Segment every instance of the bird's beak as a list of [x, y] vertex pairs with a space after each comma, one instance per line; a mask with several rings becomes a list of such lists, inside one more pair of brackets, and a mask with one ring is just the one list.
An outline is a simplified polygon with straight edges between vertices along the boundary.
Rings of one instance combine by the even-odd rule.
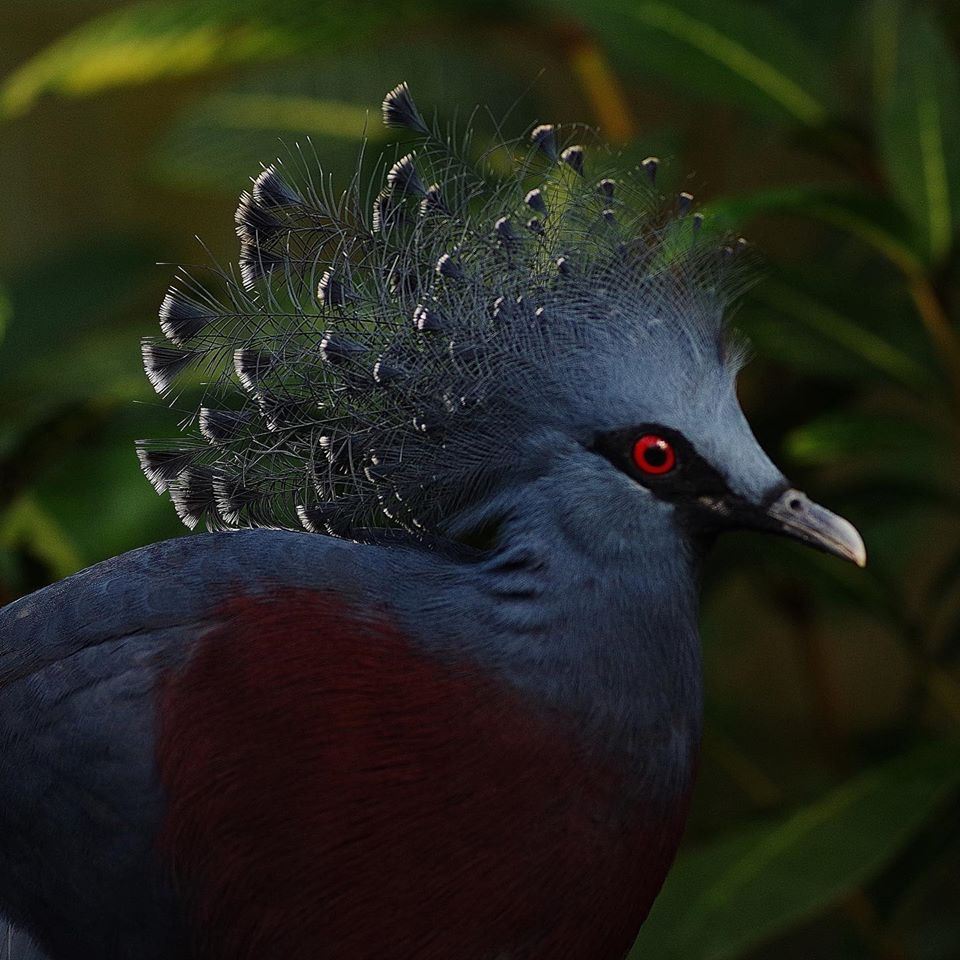
[[857, 529], [846, 520], [810, 500], [800, 491], [788, 488], [766, 508], [763, 525], [766, 529], [786, 535], [831, 554], [850, 561], [862, 568], [866, 565], [866, 551], [864, 543]]

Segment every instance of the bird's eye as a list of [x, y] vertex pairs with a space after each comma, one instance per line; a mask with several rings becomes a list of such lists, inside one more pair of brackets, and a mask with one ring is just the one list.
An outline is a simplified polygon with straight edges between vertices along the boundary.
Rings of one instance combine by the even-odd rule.
[[633, 448], [633, 460], [637, 468], [646, 474], [658, 476], [666, 474], [673, 470], [676, 464], [676, 454], [672, 445], [665, 439], [654, 434], [644, 434], [635, 441]]

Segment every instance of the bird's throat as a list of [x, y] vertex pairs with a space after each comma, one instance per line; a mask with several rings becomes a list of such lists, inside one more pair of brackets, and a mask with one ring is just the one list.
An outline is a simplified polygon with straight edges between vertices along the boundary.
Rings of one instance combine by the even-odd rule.
[[504, 539], [484, 567], [486, 601], [478, 615], [489, 620], [488, 639], [478, 652], [520, 689], [575, 718], [585, 737], [601, 750], [629, 757], [639, 768], [663, 770], [664, 796], [675, 795], [679, 784], [691, 781], [700, 737], [702, 706], [701, 660], [697, 621], [700, 557], [693, 551], [672, 550], [656, 556], [648, 549], [608, 561], [561, 536], [545, 541], [540, 530], [536, 539], [522, 531]]

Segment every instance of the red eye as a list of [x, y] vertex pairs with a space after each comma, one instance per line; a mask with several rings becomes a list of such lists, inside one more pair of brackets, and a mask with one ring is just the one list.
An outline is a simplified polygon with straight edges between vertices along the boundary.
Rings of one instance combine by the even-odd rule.
[[645, 473], [652, 475], [662, 475], [671, 471], [676, 463], [676, 456], [673, 446], [663, 438], [652, 434], [647, 434], [640, 437], [635, 443], [633, 449], [633, 459], [636, 466]]

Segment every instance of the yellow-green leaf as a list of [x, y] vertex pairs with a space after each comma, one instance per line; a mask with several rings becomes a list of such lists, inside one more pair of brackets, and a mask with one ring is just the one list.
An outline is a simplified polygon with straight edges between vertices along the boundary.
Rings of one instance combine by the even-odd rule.
[[53, 576], [59, 579], [71, 575], [84, 565], [78, 549], [54, 517], [49, 514], [31, 497], [24, 496], [12, 504], [0, 517], [0, 546], [11, 548], [25, 546], [48, 566]]
[[432, 0], [396, 0], [388, 5], [375, 0], [356, 0], [348, 5], [337, 0], [276, 0], [268, 5], [254, 0], [143, 0], [95, 18], [73, 30], [14, 70], [0, 84], [0, 117], [16, 115], [30, 109], [41, 96], [52, 93], [68, 96], [85, 96], [113, 87], [139, 84], [157, 79], [201, 72], [230, 63], [277, 58], [299, 52], [318, 54], [357, 46], [378, 33], [394, 37], [406, 25], [418, 23], [439, 12], [455, 14], [471, 7], [474, 0], [442, 5]]
[[[381, 123], [376, 104], [400, 76], [408, 81], [427, 113], [447, 120], [482, 91], [484, 106], [495, 116], [504, 116], [524, 93], [522, 83], [506, 70], [491, 75], [490, 60], [495, 53], [490, 44], [453, 38], [423, 38], [394, 51], [360, 50], [328, 55], [319, 60], [306, 59], [251, 71], [235, 83], [193, 103], [177, 117], [169, 131], [159, 140], [153, 158], [153, 169], [164, 181], [192, 189], [208, 186], [236, 192], [261, 165], [278, 157], [297, 157], [296, 143], [307, 150], [306, 167], [322, 166], [323, 172], [341, 186], [354, 174], [362, 141], [367, 140], [367, 163], [375, 162], [380, 143], [395, 138]], [[444, 65], [452, 62], [458, 65], [453, 73]]]
[[282, 53], [292, 41], [279, 26], [231, 14], [229, 6], [216, 0], [198, 0], [192, 3], [139, 3], [96, 18], [53, 43], [8, 75], [0, 86], [0, 116], [12, 116], [26, 111], [46, 92], [76, 97], [92, 94], [111, 87], [137, 84], [160, 78], [196, 73], [220, 64]]

